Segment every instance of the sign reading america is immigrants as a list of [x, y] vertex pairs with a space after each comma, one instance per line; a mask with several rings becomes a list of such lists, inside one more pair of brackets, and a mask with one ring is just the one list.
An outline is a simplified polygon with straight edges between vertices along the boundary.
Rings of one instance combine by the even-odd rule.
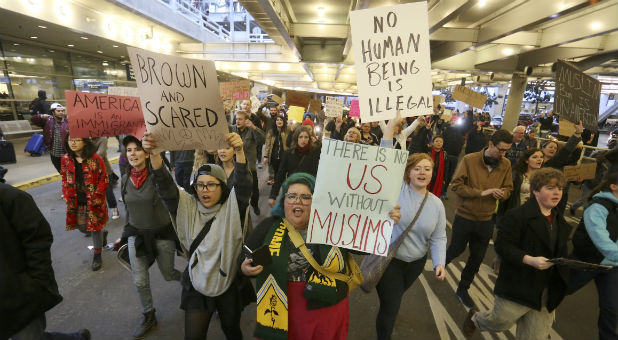
[[220, 149], [226, 146], [225, 135], [229, 130], [220, 94], [214, 62], [205, 60], [189, 59], [155, 53], [140, 49], [128, 47], [128, 51], [134, 71], [147, 129], [156, 137], [160, 148], [170, 150], [213, 149]]
[[387, 255], [394, 224], [388, 213], [397, 204], [408, 155], [407, 151], [360, 144], [325, 138], [322, 146], [306, 242], [332, 245], [383, 256]]
[[361, 117], [363, 122], [393, 119], [398, 109], [404, 117], [433, 114], [433, 105], [427, 7], [427, 3], [425, 1], [394, 6], [372, 8], [351, 12], [351, 24]]

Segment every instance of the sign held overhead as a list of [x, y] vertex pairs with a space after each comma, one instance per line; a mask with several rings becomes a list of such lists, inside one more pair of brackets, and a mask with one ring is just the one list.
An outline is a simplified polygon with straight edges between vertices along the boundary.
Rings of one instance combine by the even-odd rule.
[[137, 84], [147, 129], [157, 138], [161, 148], [169, 150], [218, 149], [226, 147], [225, 136], [229, 131], [223, 106], [219, 91], [219, 86], [214, 62], [205, 60], [190, 59], [160, 54], [136, 48], [127, 47], [131, 62], [134, 67]]
[[559, 116], [573, 122], [577, 122], [582, 121], [584, 127], [592, 131], [597, 131], [598, 127], [598, 122], [601, 87], [601, 83], [593, 77], [585, 74], [570, 63], [560, 60], [556, 63], [556, 73], [555, 77], [556, 81], [554, 110]]
[[474, 91], [461, 85], [456, 85], [456, 87], [452, 94], [452, 97], [457, 100], [461, 101], [471, 106], [476, 108], [483, 109], [487, 100], [487, 96], [480, 93]]
[[351, 26], [358, 87], [361, 121], [368, 122], [392, 119], [400, 109], [403, 117], [433, 114], [433, 106], [427, 6], [425, 1], [394, 6], [372, 8], [351, 12]]

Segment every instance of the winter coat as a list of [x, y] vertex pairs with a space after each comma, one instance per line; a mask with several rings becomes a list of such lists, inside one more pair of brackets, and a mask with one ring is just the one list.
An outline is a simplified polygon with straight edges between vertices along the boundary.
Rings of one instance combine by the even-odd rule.
[[[37, 125], [43, 127], [43, 133], [44, 137], [43, 141], [47, 149], [50, 150], [52, 147], [54, 135], [54, 131], [55, 117], [50, 117], [47, 119], [43, 119], [40, 114], [31, 116], [31, 121]], [[69, 129], [68, 121], [66, 118], [61, 121], [60, 130], [62, 138], [61, 144], [64, 152], [65, 152], [64, 147], [67, 134]]]
[[542, 256], [549, 259], [568, 256], [567, 243], [571, 228], [557, 208], [552, 209], [554, 220], [553, 225], [558, 228], [557, 238], [553, 252], [550, 243], [550, 236], [547, 219], [542, 213], [536, 199], [532, 198], [520, 207], [507, 211], [505, 217], [501, 219], [498, 225], [498, 233], [495, 243], [496, 252], [502, 257], [502, 261], [499, 274], [494, 289], [495, 294], [506, 299], [537, 310], [542, 310], [542, 299], [543, 291], [547, 288], [547, 309], [551, 312], [559, 305], [565, 295], [567, 283], [569, 279], [569, 268], [556, 265], [546, 270], [539, 270], [523, 263], [524, 256], [528, 255], [533, 257]]
[[[276, 137], [272, 129], [270, 129], [266, 137], [265, 149], [265, 153], [264, 155], [270, 159], [272, 159], [273, 158], [271, 154], [274, 143]], [[282, 148], [282, 153], [289, 148], [286, 143], [286, 142], [288, 135], [292, 134], [292, 133], [288, 127], [287, 127], [280, 132], [281, 136], [281, 143], [280, 148]]]
[[50, 250], [53, 240], [51, 229], [49, 224], [30, 195], [9, 185], [0, 183], [0, 316], [0, 339], [8, 338], [22, 329], [30, 322], [55, 306], [62, 301], [54, 275]]
[[[109, 181], [103, 160], [98, 154], [93, 154], [92, 158], [83, 160], [81, 164], [85, 187], [86, 187], [86, 195], [88, 215], [87, 224], [87, 231], [93, 232], [103, 229], [108, 220], [108, 212], [106, 200], [106, 191]], [[66, 153], [61, 160], [62, 190], [64, 199], [67, 205], [66, 220], [66, 230], [74, 230], [77, 226], [77, 221], [78, 201], [76, 183], [76, 165], [81, 165]]]

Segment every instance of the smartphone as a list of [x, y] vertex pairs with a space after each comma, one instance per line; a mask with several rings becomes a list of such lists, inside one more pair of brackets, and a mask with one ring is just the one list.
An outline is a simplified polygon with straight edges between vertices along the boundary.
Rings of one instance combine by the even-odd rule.
[[252, 265], [255, 266], [261, 265], [264, 266], [268, 265], [272, 263], [272, 259], [268, 245], [264, 245], [252, 251], [246, 244], [243, 247], [246, 257], [252, 259]]

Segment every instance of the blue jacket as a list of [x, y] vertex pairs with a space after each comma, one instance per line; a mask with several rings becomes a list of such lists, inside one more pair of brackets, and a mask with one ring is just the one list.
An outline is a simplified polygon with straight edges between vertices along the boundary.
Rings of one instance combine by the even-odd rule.
[[[618, 266], [618, 241], [614, 242], [610, 239], [606, 223], [609, 212], [601, 204], [595, 203], [589, 206], [584, 212], [584, 220], [586, 229], [592, 241], [601, 254], [605, 257], [601, 264], [606, 265]], [[618, 199], [610, 192], [600, 192], [592, 197], [597, 198], [604, 198], [618, 204]]]

